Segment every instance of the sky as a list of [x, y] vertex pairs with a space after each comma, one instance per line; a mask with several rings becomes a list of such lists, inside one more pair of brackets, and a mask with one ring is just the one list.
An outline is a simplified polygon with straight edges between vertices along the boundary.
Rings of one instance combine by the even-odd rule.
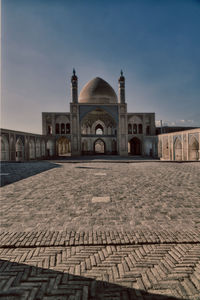
[[2, 87], [1, 100], [1, 127], [9, 129], [38, 133], [42, 132], [41, 112], [69, 112], [71, 98], [70, 81], [73, 68], [77, 70], [79, 94], [85, 84], [95, 77], [100, 77], [107, 81], [118, 94], [118, 79], [122, 68], [126, 81], [126, 100], [129, 112], [155, 112], [157, 125], [161, 119], [165, 125], [174, 126], [200, 126], [200, 1], [194, 0], [106, 0], [76, 0], [2, 0], [1, 7], [2, 19], [1, 38], [2, 42], [1, 51], [1, 83]]

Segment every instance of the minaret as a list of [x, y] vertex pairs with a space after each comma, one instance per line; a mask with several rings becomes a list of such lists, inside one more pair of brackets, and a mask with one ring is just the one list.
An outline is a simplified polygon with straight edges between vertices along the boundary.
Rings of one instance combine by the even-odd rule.
[[119, 93], [119, 103], [125, 103], [125, 77], [123, 76], [123, 72], [121, 69], [120, 77], [118, 81]]
[[71, 78], [71, 92], [72, 102], [74, 103], [78, 103], [78, 78], [77, 78], [75, 69], [73, 69], [73, 74]]

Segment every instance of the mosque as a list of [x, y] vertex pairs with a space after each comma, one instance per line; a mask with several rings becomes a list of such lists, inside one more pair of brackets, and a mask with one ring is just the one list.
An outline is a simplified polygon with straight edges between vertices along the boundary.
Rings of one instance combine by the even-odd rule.
[[118, 96], [108, 82], [98, 77], [91, 80], [85, 85], [78, 96], [78, 78], [74, 69], [71, 79], [71, 93], [70, 112], [42, 112], [42, 134], [36, 134], [6, 129], [1, 129], [0, 137], [1, 141], [1, 161], [21, 161], [47, 159], [54, 159], [69, 156], [92, 155], [116, 155], [124, 157], [130, 156], [153, 157], [158, 157], [165, 160], [200, 160], [200, 128], [186, 131], [161, 134], [156, 135], [155, 120], [155, 112], [148, 113], [140, 112], [129, 113], [127, 110], [127, 104], [125, 96], [125, 78], [122, 71], [118, 80]]
[[50, 113], [46, 112], [42, 113], [42, 134], [48, 136], [51, 141], [51, 145], [48, 155], [65, 155], [69, 153], [73, 156], [82, 155], [91, 155], [98, 154], [127, 156], [128, 154], [137, 155], [154, 156], [156, 147], [155, 130], [155, 113], [127, 113], [127, 105], [125, 97], [125, 78], [122, 71], [118, 81], [119, 89], [118, 97], [112, 87], [104, 80], [98, 77], [94, 78], [85, 85], [78, 96], [78, 79], [74, 69], [71, 79], [71, 95], [70, 112], [56, 113]]

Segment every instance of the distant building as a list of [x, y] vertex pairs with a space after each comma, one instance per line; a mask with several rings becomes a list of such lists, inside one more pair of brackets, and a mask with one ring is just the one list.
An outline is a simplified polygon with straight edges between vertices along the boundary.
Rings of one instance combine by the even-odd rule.
[[191, 130], [198, 128], [199, 127], [193, 127], [177, 126], [163, 126], [161, 127], [156, 127], [156, 135], [167, 133], [178, 132], [180, 131]]
[[158, 135], [158, 157], [162, 160], [169, 160], [186, 161], [190, 160], [194, 161], [196, 160], [200, 160], [200, 128], [196, 128], [196, 129], [187, 130], [168, 133]]

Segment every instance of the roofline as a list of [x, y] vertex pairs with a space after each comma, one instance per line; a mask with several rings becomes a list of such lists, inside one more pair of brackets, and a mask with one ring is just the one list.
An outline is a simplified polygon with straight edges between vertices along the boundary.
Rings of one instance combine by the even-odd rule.
[[20, 131], [9, 129], [4, 128], [0, 128], [0, 132], [2, 133], [2, 131], [5, 131], [17, 133], [21, 134], [32, 135], [42, 136], [45, 137], [46, 135], [36, 133], [26, 132]]

